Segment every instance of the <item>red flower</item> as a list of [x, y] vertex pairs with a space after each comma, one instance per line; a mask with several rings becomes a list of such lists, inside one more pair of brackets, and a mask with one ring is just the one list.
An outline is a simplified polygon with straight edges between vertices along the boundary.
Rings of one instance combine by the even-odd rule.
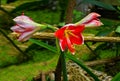
[[83, 37], [81, 33], [84, 29], [84, 25], [78, 25], [72, 24], [68, 24], [64, 26], [55, 32], [55, 36], [60, 40], [59, 43], [62, 50], [62, 51], [66, 51], [64, 50], [69, 49], [69, 50], [73, 55], [75, 52], [74, 44], [80, 45], [84, 43], [84, 41]]

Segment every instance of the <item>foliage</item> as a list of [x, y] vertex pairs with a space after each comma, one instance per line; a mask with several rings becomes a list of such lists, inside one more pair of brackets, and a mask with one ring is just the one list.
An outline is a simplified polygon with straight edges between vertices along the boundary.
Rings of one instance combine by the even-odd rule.
[[[31, 81], [33, 76], [37, 75], [39, 72], [39, 70], [46, 71], [50, 70], [55, 68], [57, 59], [58, 57], [56, 50], [56, 49], [53, 45], [52, 47], [44, 42], [32, 39], [29, 40], [34, 43], [36, 44], [33, 44], [25, 51], [30, 58], [30, 60], [20, 65], [7, 67], [8, 68], [3, 68], [0, 70], [1, 72], [0, 76], [0, 81], [6, 80], [7, 78], [6, 77], [12, 76], [8, 81], [20, 80], [22, 79], [26, 80]], [[20, 13], [24, 11], [26, 12], [24, 13], [31, 17], [38, 22], [42, 23], [57, 24], [59, 23], [60, 17], [59, 18], [60, 14], [59, 7], [55, 5], [51, 3], [52, 0], [38, 0], [26, 3], [25, 3], [15, 8], [12, 12], [13, 13]], [[95, 51], [100, 58], [108, 58], [115, 57], [119, 54], [117, 52], [119, 49], [119, 45], [117, 45], [118, 43], [103, 43], [99, 45], [98, 46], [95, 50]], [[98, 36], [106, 36], [110, 35], [115, 29], [115, 32], [119, 33], [120, 33], [120, 30], [119, 23], [114, 22], [110, 21], [107, 21], [103, 19], [105, 26], [102, 27], [91, 31], [88, 28], [87, 34], [89, 31], [89, 33], [93, 32]], [[2, 52], [0, 56], [1, 60], [0, 66], [5, 66], [9, 64], [15, 64], [18, 60], [19, 59], [15, 56], [8, 55], [6, 52]], [[83, 3], [91, 3], [91, 4], [99, 6], [109, 10], [115, 10], [115, 8], [110, 5], [107, 5], [103, 3], [96, 0], [83, 0]], [[74, 61], [78, 64], [90, 74], [97, 80], [96, 76], [89, 71], [84, 65], [75, 58], [68, 55], [69, 56], [65, 55]], [[81, 18], [82, 12], [81, 12], [74, 10], [74, 17], [73, 22], [75, 22], [79, 19]], [[88, 57], [90, 56], [86, 54], [87, 55], [83, 55], [82, 59], [88, 60], [92, 60]], [[117, 74], [113, 80], [113, 81], [117, 81], [118, 79], [119, 73], [118, 76]], [[66, 9], [64, 3], [60, 3], [61, 8], [63, 5], [65, 10]], [[3, 47], [5, 50], [10, 49], [8, 48], [6, 49], [4, 45], [0, 49], [3, 50]], [[58, 25], [62, 26], [65, 24], [63, 23]], [[115, 35], [111, 35], [116, 37], [116, 33], [113, 33], [115, 34]], [[42, 11], [37, 11], [40, 9]], [[33, 14], [37, 14], [38, 15], [33, 15]], [[55, 6], [55, 10], [53, 7]], [[9, 71], [13, 70], [12, 71], [12, 72]], [[17, 76], [15, 75], [16, 73], [17, 75]], [[49, 16], [48, 14], [49, 12]], [[96, 33], [97, 31], [97, 35]], [[32, 69], [32, 73], [31, 71]], [[50, 6], [47, 6], [48, 5]], [[47, 10], [44, 10], [45, 9]], [[35, 66], [37, 67], [34, 67]], [[5, 75], [7, 76], [4, 76]], [[13, 78], [14, 76], [14, 79]]]
[[28, 2], [20, 5], [14, 9], [13, 8], [12, 13], [14, 13], [19, 11], [23, 11], [34, 10], [32, 11], [40, 9], [41, 10], [46, 9], [50, 9], [50, 7], [52, 11], [52, 7], [54, 7], [53, 1], [51, 0], [52, 1], [48, 0], [38, 0], [40, 1], [37, 0], [36, 1]]
[[99, 6], [104, 8], [108, 10], [116, 10], [112, 5], [103, 3], [103, 2], [95, 0], [83, 0], [82, 3], [91, 3], [91, 4]]
[[119, 81], [120, 79], [120, 73], [119, 73], [111, 80], [114, 81]]
[[118, 26], [115, 31], [115, 32], [120, 33], [120, 26]]

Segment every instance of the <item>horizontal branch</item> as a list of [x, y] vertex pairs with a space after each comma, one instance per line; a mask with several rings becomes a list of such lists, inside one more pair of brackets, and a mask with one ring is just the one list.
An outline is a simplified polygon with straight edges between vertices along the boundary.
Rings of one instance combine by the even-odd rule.
[[[84, 40], [88, 42], [120, 42], [120, 37], [105, 37], [91, 36], [85, 36], [84, 34]], [[32, 38], [43, 39], [55, 39], [54, 34], [55, 33], [49, 33], [43, 32], [45, 33], [41, 32], [43, 33], [38, 33], [38, 32], [34, 34]], [[14, 38], [18, 36], [16, 33], [11, 33], [12, 37]]]
[[115, 58], [103, 59], [93, 61], [85, 62], [85, 65], [90, 66], [94, 66], [104, 64], [114, 63], [115, 62], [120, 61], [120, 57], [113, 57]]

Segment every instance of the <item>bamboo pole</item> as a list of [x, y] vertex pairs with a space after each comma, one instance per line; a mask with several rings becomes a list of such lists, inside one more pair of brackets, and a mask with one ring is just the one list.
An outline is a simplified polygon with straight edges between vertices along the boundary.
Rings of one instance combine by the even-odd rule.
[[[87, 42], [120, 42], [120, 37], [105, 37], [91, 36], [85, 36], [84, 34], [84, 40]], [[38, 32], [34, 34], [32, 38], [43, 39], [55, 39], [54, 34], [55, 33], [49, 33], [43, 32], [45, 33], [41, 32], [43, 33], [38, 33]], [[15, 33], [11, 33], [11, 35], [10, 36], [14, 38], [17, 38], [18, 35]]]
[[114, 63], [118, 61], [120, 61], [120, 57], [113, 57], [115, 58], [110, 58], [97, 60], [86, 62], [85, 61], [85, 65], [90, 66], [90, 67], [93, 66], [104, 64]]

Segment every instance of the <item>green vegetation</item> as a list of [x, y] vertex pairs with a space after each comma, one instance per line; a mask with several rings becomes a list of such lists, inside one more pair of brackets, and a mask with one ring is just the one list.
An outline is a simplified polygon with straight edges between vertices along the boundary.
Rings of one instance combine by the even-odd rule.
[[[13, 39], [14, 42], [18, 45], [24, 45], [21, 48], [29, 58], [27, 61], [25, 61], [23, 60], [24, 56], [17, 50], [13, 47], [9, 41], [2, 36], [4, 35], [0, 35], [0, 77], [0, 81], [18, 81], [22, 80], [27, 81], [32, 81], [33, 77], [39, 75], [41, 71], [46, 72], [56, 69], [55, 68], [58, 58], [59, 55], [47, 50], [47, 49], [41, 47], [28, 41], [24, 43], [20, 43]], [[120, 50], [120, 48], [117, 49], [117, 44], [113, 43], [103, 43], [89, 42], [88, 45], [93, 49], [96, 54], [96, 55], [87, 48], [86, 45], [76, 46], [77, 53], [76, 53], [75, 57], [84, 61], [90, 61], [98, 59], [110, 58], [115, 57], [120, 55], [118, 53], [117, 55], [117, 50]], [[36, 22], [40, 23], [49, 24], [53, 25], [58, 26], [64, 25], [64, 22], [60, 22], [60, 17], [61, 11], [60, 13], [59, 7], [57, 10], [53, 10], [53, 11], [47, 8], [48, 9], [34, 10], [24, 10], [25, 15], [29, 16], [30, 17]], [[102, 27], [93, 29], [85, 29], [84, 34], [91, 34], [101, 36], [118, 36], [118, 34], [114, 33], [114, 35], [110, 33], [112, 32], [120, 25], [119, 20], [115, 21], [117, 20], [105, 19], [103, 18], [101, 19], [104, 24]], [[1, 27], [8, 31], [5, 32], [7, 33], [11, 31], [7, 30], [12, 26], [13, 26], [13, 21], [8, 17], [11, 17], [5, 14], [6, 13], [0, 12], [2, 13], [0, 16], [0, 21]], [[109, 65], [100, 65], [93, 67], [95, 69], [108, 72], [110, 74], [114, 75], [118, 73], [120, 67], [120, 63], [118, 62], [117, 62], [112, 69], [107, 70], [105, 69], [109, 67]], [[79, 11], [74, 10], [73, 14], [74, 14], [73, 18], [73, 22], [75, 22], [79, 21], [82, 17], [83, 13]], [[18, 0], [18, 1], [9, 4], [11, 6], [17, 6], [21, 5], [17, 3], [19, 3], [22, 4], [28, 2], [30, 0], [24, 0], [20, 1], [22, 0]], [[24, 11], [19, 11], [15, 13], [15, 15], [19, 15]], [[6, 0], [2, 0], [2, 4], [8, 5], [8, 4], [4, 4], [6, 3]], [[49, 40], [46, 40], [46, 42], [49, 42]], [[119, 32], [119, 29], [116, 30]], [[31, 0], [30, 1], [33, 1], [35, 0]], [[5, 17], [2, 16], [6, 15], [5, 16]]]

